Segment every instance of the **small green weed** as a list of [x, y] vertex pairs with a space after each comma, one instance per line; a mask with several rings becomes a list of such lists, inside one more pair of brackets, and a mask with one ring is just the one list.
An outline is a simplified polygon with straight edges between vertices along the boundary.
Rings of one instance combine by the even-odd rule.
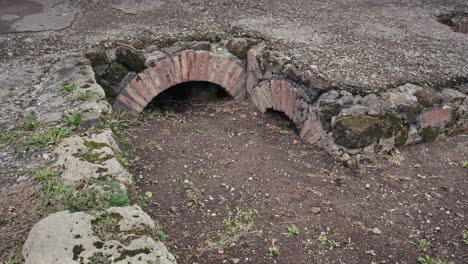
[[167, 241], [168, 237], [167, 233], [166, 235], [165, 232], [163, 230], [158, 228], [156, 231], [156, 235], [158, 236], [159, 240], [163, 242]]
[[299, 235], [300, 231], [298, 227], [294, 224], [287, 226], [287, 236], [290, 237], [291, 237]]
[[465, 160], [462, 164], [464, 169], [465, 168], [468, 168], [468, 160], [466, 162]]
[[63, 140], [65, 138], [70, 135], [70, 131], [68, 128], [60, 127], [53, 127], [48, 129], [45, 133], [37, 135], [35, 135], [29, 139], [24, 142], [25, 145], [32, 146], [41, 147], [45, 147], [49, 145], [56, 144]]
[[253, 223], [253, 212], [249, 210], [250, 211], [246, 211], [239, 208], [236, 208], [236, 213], [234, 217], [228, 216], [228, 218], [224, 219], [223, 223], [225, 227], [226, 231], [228, 235], [233, 241], [233, 242], [237, 241], [239, 237], [250, 229]]
[[11, 131], [9, 131], [0, 133], [0, 144], [5, 144], [3, 143], [9, 144], [13, 143], [16, 140], [20, 137], [21, 137], [23, 133], [21, 131], [13, 130]]
[[127, 126], [127, 121], [118, 116], [108, 115], [103, 115], [101, 118], [101, 120], [100, 125], [104, 128], [109, 128], [114, 132], [120, 132], [123, 127]]
[[36, 115], [32, 115], [30, 116], [24, 120], [23, 124], [19, 127], [24, 130], [35, 131], [41, 127], [42, 125], [41, 121], [38, 120]]
[[461, 234], [463, 242], [465, 245], [468, 245], [468, 230], [462, 230], [460, 234]]
[[77, 96], [77, 100], [82, 101], [89, 101], [93, 99], [97, 94], [95, 92], [88, 90], [84, 91], [81, 91]]
[[314, 258], [315, 256], [315, 252], [313, 250], [309, 249], [308, 251], [307, 249], [307, 256], [310, 258]]
[[150, 260], [149, 259], [148, 264], [160, 264], [160, 262], [159, 258], [155, 260]]
[[417, 246], [418, 250], [422, 251], [423, 252], [427, 252], [427, 251], [430, 247], [430, 242], [425, 239], [423, 239], [419, 240], [419, 241], [415, 243], [413, 241], [413, 244]]
[[131, 164], [131, 156], [129, 152], [127, 151], [120, 151], [115, 154], [115, 157], [124, 168], [128, 168]]
[[419, 264], [455, 264], [454, 262], [450, 261], [441, 261], [443, 260], [433, 258], [427, 255], [423, 256], [419, 256], [417, 259]]
[[77, 112], [70, 115], [68, 114], [64, 114], [62, 117], [62, 123], [66, 126], [73, 130], [79, 126], [82, 120], [83, 116], [84, 115], [80, 112]]
[[116, 183], [110, 182], [103, 185], [103, 191], [99, 191], [95, 189], [82, 190], [74, 195], [69, 195], [66, 200], [67, 209], [73, 212], [80, 211], [103, 210], [112, 207], [119, 207], [126, 206], [130, 205], [130, 200], [126, 192]]
[[66, 83], [68, 84], [63, 84], [59, 89], [59, 93], [63, 96], [69, 95], [70, 94], [75, 90], [77, 89], [77, 85], [73, 83]]
[[328, 245], [328, 249], [331, 250], [333, 250], [340, 247], [341, 245], [341, 243], [334, 240], [328, 238], [325, 234], [321, 234], [318, 238], [319, 243], [321, 246]]
[[142, 121], [144, 121], [150, 118], [156, 117], [160, 115], [161, 115], [161, 113], [159, 109], [153, 108], [155, 109], [147, 108], [149, 109], [144, 109], [140, 114], [139, 119]]
[[10, 255], [10, 256], [6, 258], [3, 262], [0, 263], [2, 264], [18, 264], [20, 263], [16, 256], [14, 255]]
[[59, 173], [53, 170], [49, 169], [44, 169], [36, 172], [35, 179], [41, 183], [41, 191], [42, 193], [41, 198], [43, 206], [51, 206], [55, 204], [60, 203], [61, 198], [68, 196], [71, 190], [70, 186], [64, 184], [60, 182], [57, 178]]
[[267, 249], [267, 256], [271, 257], [275, 257], [279, 255], [279, 248], [275, 246], [275, 244], [276, 240], [274, 238], [272, 241], [272, 246]]
[[291, 130], [287, 130], [279, 128], [278, 127], [277, 133], [282, 136], [289, 135], [293, 133]]

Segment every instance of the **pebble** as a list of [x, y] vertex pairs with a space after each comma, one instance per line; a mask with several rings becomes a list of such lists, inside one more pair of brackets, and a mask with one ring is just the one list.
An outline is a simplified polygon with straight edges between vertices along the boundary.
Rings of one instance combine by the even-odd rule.
[[369, 189], [371, 187], [370, 184], [366, 184], [365, 187], [367, 189]]
[[373, 233], [378, 235], [382, 234], [382, 231], [380, 229], [376, 228], [375, 227], [372, 231]]
[[317, 207], [313, 207], [311, 208], [311, 212], [313, 212], [315, 214], [319, 214], [321, 212], [321, 208]]

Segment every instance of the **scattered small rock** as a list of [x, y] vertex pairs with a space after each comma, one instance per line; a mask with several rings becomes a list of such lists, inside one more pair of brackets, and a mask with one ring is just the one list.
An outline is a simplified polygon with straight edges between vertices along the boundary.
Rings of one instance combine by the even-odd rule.
[[371, 185], [370, 187], [370, 184], [366, 184], [365, 187], [366, 189], [370, 189]]
[[382, 234], [382, 231], [376, 227], [377, 228], [375, 228], [371, 231], [375, 234], [380, 235]]
[[317, 207], [312, 207], [311, 210], [311, 212], [315, 214], [319, 214], [321, 212], [321, 208]]

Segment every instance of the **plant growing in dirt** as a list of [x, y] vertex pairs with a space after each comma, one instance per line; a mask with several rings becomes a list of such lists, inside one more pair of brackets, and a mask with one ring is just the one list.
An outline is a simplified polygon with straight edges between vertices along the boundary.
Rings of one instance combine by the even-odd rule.
[[337, 241], [330, 239], [326, 234], [322, 234], [318, 237], [319, 245], [322, 246], [328, 245], [328, 249], [331, 250], [333, 250], [340, 247], [341, 245], [341, 243]]
[[272, 246], [267, 249], [267, 256], [271, 257], [275, 257], [279, 255], [279, 248], [276, 246], [275, 245], [276, 239], [272, 239]]
[[468, 161], [464, 161], [462, 165], [463, 165], [463, 168], [468, 168]]
[[455, 264], [454, 262], [450, 261], [441, 261], [443, 260], [433, 258], [427, 255], [423, 256], [419, 256], [417, 259], [419, 264]]
[[156, 231], [156, 235], [157, 235], [160, 241], [164, 242], [168, 239], [168, 235], [161, 229], [159, 227]]
[[294, 224], [287, 226], [287, 237], [291, 237], [299, 235], [300, 231], [298, 227]]
[[103, 115], [101, 118], [100, 123], [101, 127], [105, 128], [109, 128], [115, 133], [119, 133], [119, 135], [122, 131], [122, 128], [126, 127], [128, 124], [126, 120], [122, 119], [123, 118], [119, 115]]
[[291, 130], [281, 129], [283, 128], [278, 128], [277, 131], [278, 134], [282, 136], [289, 135], [293, 133]]
[[430, 242], [425, 239], [422, 239], [416, 242], [412, 242], [413, 244], [417, 246], [418, 250], [423, 251], [421, 252], [426, 252], [430, 247]]
[[468, 230], [462, 230], [460, 234], [461, 234], [463, 242], [465, 245], [468, 245]]
[[35, 178], [41, 185], [41, 194], [42, 192], [41, 198], [43, 206], [51, 206], [60, 203], [61, 198], [65, 197], [69, 194], [71, 189], [70, 186], [66, 185], [62, 183], [58, 180], [59, 173], [53, 170], [49, 169], [44, 169], [36, 172]]
[[70, 94], [75, 90], [77, 89], [77, 85], [74, 83], [65, 83], [67, 84], [63, 84], [59, 89], [59, 93], [63, 96], [65, 96]]

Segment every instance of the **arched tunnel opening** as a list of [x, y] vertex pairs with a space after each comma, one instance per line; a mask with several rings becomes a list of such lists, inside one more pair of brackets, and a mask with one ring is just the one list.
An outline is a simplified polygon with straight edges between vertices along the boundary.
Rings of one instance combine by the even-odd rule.
[[227, 93], [225, 89], [218, 85], [213, 83], [200, 81], [192, 81], [175, 85], [167, 89], [159, 94], [150, 102], [146, 108], [148, 110], [152, 110], [156, 109], [160, 111], [166, 111], [168, 110], [180, 112], [189, 110], [192, 105], [204, 105], [217, 100], [230, 100], [231, 96]]

